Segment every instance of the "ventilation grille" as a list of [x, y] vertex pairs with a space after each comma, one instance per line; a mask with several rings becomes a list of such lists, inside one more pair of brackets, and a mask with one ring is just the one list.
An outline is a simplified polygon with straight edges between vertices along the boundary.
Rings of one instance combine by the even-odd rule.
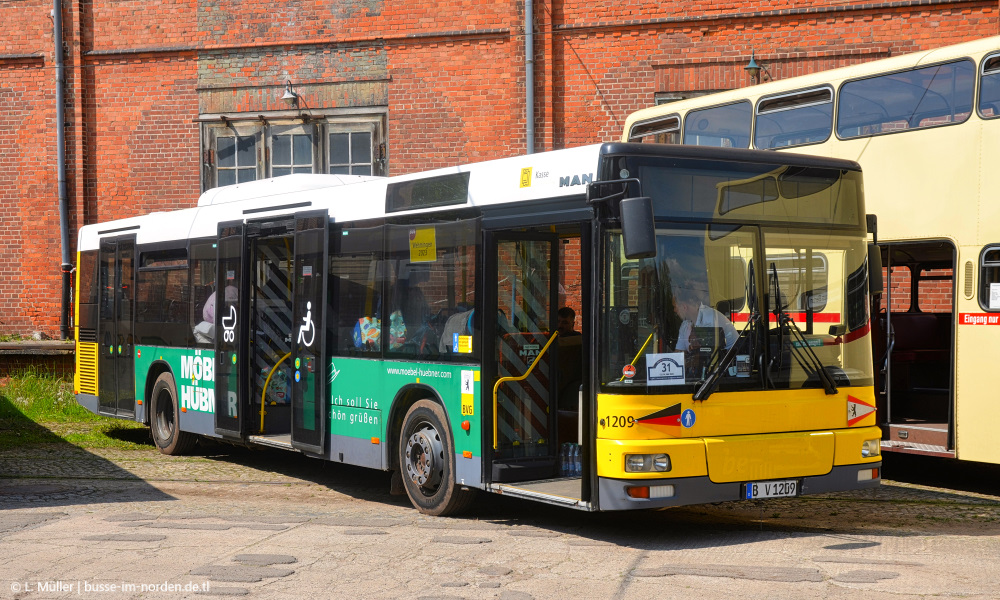
[[966, 299], [972, 299], [974, 294], [974, 264], [970, 261], [965, 262], [965, 272], [964, 293]]
[[80, 393], [98, 396], [98, 370], [97, 366], [98, 352], [98, 344], [92, 343], [79, 342], [77, 345], [76, 362], [77, 362], [76, 368], [77, 388]]

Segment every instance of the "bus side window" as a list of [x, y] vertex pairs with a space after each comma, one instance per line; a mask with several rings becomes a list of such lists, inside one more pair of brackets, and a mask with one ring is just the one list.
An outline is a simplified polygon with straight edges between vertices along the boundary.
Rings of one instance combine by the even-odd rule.
[[330, 275], [328, 282], [328, 298], [332, 307], [330, 332], [332, 337], [331, 344], [336, 355], [373, 357], [381, 354], [383, 332], [387, 331], [387, 327], [383, 327], [382, 300], [382, 291], [385, 267], [382, 257], [383, 226], [335, 229], [331, 238]]
[[991, 118], [1000, 117], [1000, 54], [995, 54], [988, 57], [983, 61], [980, 84], [980, 93], [978, 105], [980, 115], [984, 118]]
[[409, 357], [439, 357], [444, 360], [468, 360], [479, 351], [474, 341], [472, 309], [475, 305], [475, 257], [479, 228], [476, 219], [445, 223], [388, 226], [389, 257], [394, 266], [394, 277], [387, 292], [387, 324], [382, 328], [389, 337], [387, 349], [391, 354]]
[[1000, 311], [1000, 246], [986, 247], [981, 256], [980, 286], [979, 301], [982, 308], [988, 311]]

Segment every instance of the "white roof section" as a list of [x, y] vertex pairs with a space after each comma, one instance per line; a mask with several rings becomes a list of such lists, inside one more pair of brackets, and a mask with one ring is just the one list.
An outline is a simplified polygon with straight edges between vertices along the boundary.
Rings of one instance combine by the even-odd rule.
[[[190, 238], [216, 237], [220, 221], [251, 220], [313, 210], [327, 209], [333, 222], [341, 222], [465, 208], [581, 195], [585, 193], [586, 183], [596, 178], [601, 144], [495, 160], [410, 174], [391, 178], [341, 175], [297, 174], [212, 189], [202, 194], [197, 207], [169, 212], [158, 212], [143, 216], [86, 226], [79, 233], [78, 250], [97, 250], [100, 238], [136, 234], [138, 245]], [[386, 193], [388, 185], [469, 172], [468, 196], [464, 204], [386, 213]]]

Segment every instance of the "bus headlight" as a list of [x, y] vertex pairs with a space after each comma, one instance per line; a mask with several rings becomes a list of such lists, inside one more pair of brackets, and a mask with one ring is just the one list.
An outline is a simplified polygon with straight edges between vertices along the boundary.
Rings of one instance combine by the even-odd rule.
[[625, 457], [625, 472], [663, 472], [671, 470], [671, 464], [669, 456], [665, 454], [658, 454], [654, 455], [646, 454], [627, 454]]
[[863, 458], [868, 458], [878, 456], [880, 455], [880, 439], [874, 439], [872, 440], [866, 440], [863, 442], [861, 454]]

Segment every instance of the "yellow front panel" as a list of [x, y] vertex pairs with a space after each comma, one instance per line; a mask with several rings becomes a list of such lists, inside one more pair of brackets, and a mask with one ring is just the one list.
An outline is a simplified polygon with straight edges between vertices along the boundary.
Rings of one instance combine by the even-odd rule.
[[866, 440], [879, 440], [882, 434], [880, 428], [876, 426], [871, 427], [855, 428], [835, 431], [836, 443], [834, 461], [834, 465], [838, 466], [871, 462], [877, 462], [881, 460], [880, 455], [864, 459], [861, 455], [862, 444]]
[[[599, 394], [597, 400], [597, 438], [620, 440], [643, 440], [742, 435], [803, 431], [817, 431], [876, 425], [875, 410], [849, 425], [849, 402], [856, 401], [875, 406], [873, 387], [840, 387], [836, 395], [828, 395], [821, 389], [777, 390], [716, 393], [705, 401], [694, 402], [689, 395], [621, 395]], [[692, 411], [688, 417], [689, 426], [681, 421], [684, 411]]]
[[833, 432], [777, 434], [723, 438], [709, 438], [705, 440], [707, 460], [710, 480], [717, 483], [785, 478], [826, 474], [832, 469], [834, 455], [835, 439]]
[[94, 343], [77, 342], [76, 351], [76, 363], [75, 388], [80, 393], [98, 396], [98, 344]]
[[[597, 474], [602, 477], [647, 479], [651, 478], [704, 476], [709, 473], [705, 457], [705, 445], [702, 439], [686, 439], [639, 441], [626, 441], [598, 439], [596, 444], [597, 452]], [[669, 454], [672, 467], [668, 472], [625, 473], [625, 454], [662, 454]]]

